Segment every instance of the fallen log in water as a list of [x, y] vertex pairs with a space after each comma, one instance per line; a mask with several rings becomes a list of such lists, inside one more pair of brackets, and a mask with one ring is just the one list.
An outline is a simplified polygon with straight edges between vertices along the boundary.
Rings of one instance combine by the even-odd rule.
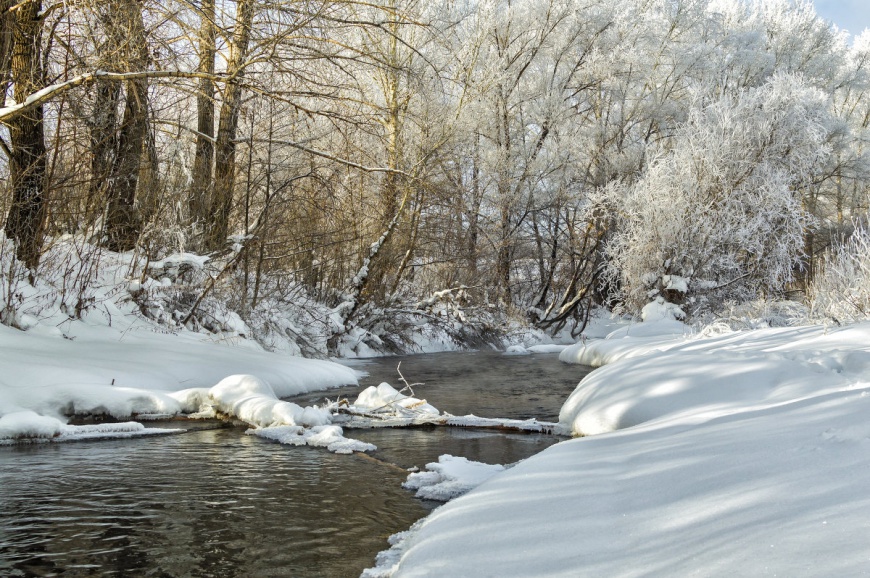
[[356, 411], [351, 407], [338, 405], [331, 408], [334, 412], [333, 422], [347, 429], [402, 428], [444, 426], [522, 433], [538, 433], [569, 436], [568, 432], [558, 423], [546, 422], [530, 419], [524, 420], [497, 418], [486, 418], [473, 415], [455, 416], [447, 413], [437, 414], [400, 415], [396, 413], [376, 413]]

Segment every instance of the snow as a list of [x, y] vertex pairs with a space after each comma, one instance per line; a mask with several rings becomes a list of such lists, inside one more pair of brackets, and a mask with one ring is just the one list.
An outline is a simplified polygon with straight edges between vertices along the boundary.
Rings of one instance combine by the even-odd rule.
[[522, 345], [512, 345], [505, 350], [504, 355], [511, 356], [517, 356], [528, 355], [532, 352]]
[[665, 301], [660, 295], [641, 309], [641, 316], [644, 322], [652, 322], [664, 320], [677, 320], [685, 318], [685, 313], [678, 305]]
[[446, 454], [439, 457], [438, 463], [430, 463], [425, 466], [427, 471], [411, 473], [403, 485], [405, 489], [416, 490], [415, 496], [419, 498], [445, 502], [466, 493], [490, 478], [497, 473], [506, 470], [503, 465], [493, 465], [469, 460], [465, 458]]
[[676, 275], [664, 275], [662, 278], [663, 284], [665, 289], [679, 292], [684, 294], [688, 293], [689, 285], [689, 279]]
[[284, 425], [269, 427], [249, 429], [246, 433], [273, 440], [283, 444], [298, 446], [305, 445], [316, 447], [324, 447], [337, 454], [350, 454], [354, 452], [360, 452], [373, 451], [377, 449], [375, 445], [356, 440], [345, 438], [341, 427], [334, 425], [315, 426], [311, 428]]
[[234, 375], [224, 379], [208, 391], [208, 397], [216, 411], [235, 417], [251, 425], [258, 427], [266, 427], [280, 425], [297, 426], [321, 426], [330, 423], [330, 415], [328, 411], [312, 407], [304, 408], [296, 404], [279, 400], [271, 386], [265, 381], [251, 375]]
[[410, 530], [391, 539], [394, 548], [378, 556], [378, 564], [366, 576], [672, 576], [703, 575], [855, 576], [870, 573], [870, 549], [867, 544], [870, 472], [870, 323], [841, 328], [809, 327], [752, 330], [705, 337], [677, 335], [667, 325], [609, 339], [589, 340], [565, 351], [563, 359], [607, 365], [587, 375], [564, 405], [559, 421], [582, 437], [560, 443], [488, 479], [472, 491], [442, 506]]
[[580, 364], [598, 367], [622, 358], [633, 357], [672, 346], [678, 338], [691, 334], [691, 329], [680, 321], [663, 319], [656, 321], [625, 325], [606, 334], [604, 339], [589, 340], [585, 339], [564, 349], [560, 354], [559, 358], [561, 362]]
[[558, 423], [545, 422], [532, 418], [524, 420], [500, 418], [487, 418], [476, 416], [472, 414], [461, 416], [454, 416], [446, 414], [446, 424], [458, 427], [491, 428], [489, 429], [514, 430], [524, 432], [549, 433], [559, 435], [567, 435], [567, 431]]
[[[278, 397], [357, 382], [356, 371], [333, 362], [291, 358], [247, 348], [216, 345], [169, 334], [146, 334], [119, 339], [109, 328], [90, 328], [82, 332], [83, 338], [72, 340], [10, 329], [0, 325], [0, 361], [5, 369], [0, 381], [0, 444], [23, 440], [67, 441], [72, 439], [148, 435], [156, 432], [135, 422], [97, 427], [66, 425], [66, 415], [104, 414], [112, 417], [193, 414], [194, 417], [226, 416], [252, 425], [254, 434], [265, 428], [285, 428], [275, 430], [262, 436], [276, 439], [274, 431], [285, 432], [280, 441], [297, 445], [302, 444], [328, 448], [331, 452], [368, 451], [375, 447], [344, 438], [340, 427], [331, 426], [331, 412], [319, 407], [304, 407], [281, 400]], [[250, 369], [258, 374], [234, 374], [218, 379], [221, 373], [230, 373], [231, 369]], [[286, 428], [294, 428], [295, 438], [290, 443]], [[180, 387], [218, 382], [210, 387]], [[138, 388], [121, 384], [139, 384]], [[275, 386], [262, 375], [274, 380]]]
[[363, 413], [390, 412], [399, 415], [409, 415], [420, 416], [431, 415], [438, 416], [440, 411], [424, 400], [402, 394], [387, 383], [382, 383], [377, 386], [370, 386], [361, 392], [351, 406], [351, 408]]
[[[597, 315], [580, 341], [560, 351], [561, 361], [602, 366], [582, 381], [562, 406], [559, 424], [451, 416], [385, 383], [364, 390], [349, 407], [377, 416], [384, 426], [398, 421], [566, 432], [586, 436], [560, 443], [508, 469], [445, 455], [405, 482], [423, 498], [453, 499], [408, 531], [396, 535], [367, 576], [557, 576], [724, 575], [851, 576], [870, 573], [870, 550], [867, 545], [870, 474], [870, 323], [834, 328], [818, 326], [730, 331], [724, 324], [696, 333], [673, 317], [663, 299], [642, 324]], [[135, 421], [78, 426], [66, 423], [70, 415], [103, 414], [119, 420], [182, 413], [230, 418], [248, 423], [247, 433], [286, 444], [314, 446], [338, 453], [373, 451], [375, 446], [347, 438], [331, 407], [302, 407], [279, 398], [358, 382], [355, 370], [335, 363], [269, 353], [239, 335], [245, 325], [229, 314], [219, 322], [232, 330], [222, 333], [198, 333], [181, 328], [173, 332], [132, 314], [129, 305], [100, 294], [100, 307], [75, 321], [59, 308], [31, 308], [10, 319], [19, 329], [0, 324], [0, 444], [134, 437], [182, 431], [149, 428]], [[562, 349], [529, 333], [513, 350], [517, 353]], [[38, 304], [40, 297], [22, 285], [22, 299]], [[198, 264], [182, 254], [176, 263]]]
[[8, 413], [0, 417], [0, 445], [7, 445], [21, 440], [34, 442], [47, 441], [79, 441], [89, 439], [111, 439], [135, 437], [147, 435], [163, 435], [183, 432], [183, 429], [161, 428], [147, 428], [136, 422], [85, 425], [79, 426], [66, 424], [55, 418], [41, 415], [29, 410], [22, 410]]
[[288, 445], [306, 445], [325, 448], [336, 453], [374, 451], [377, 446], [344, 437], [342, 428], [331, 424], [333, 416], [329, 409], [316, 407], [304, 407], [278, 399], [269, 383], [251, 375], [234, 375], [226, 378], [206, 392], [185, 392], [184, 396], [205, 399], [204, 404], [217, 414], [239, 419], [253, 427], [245, 432]]
[[[27, 332], [0, 324], [0, 443], [31, 440], [64, 441], [83, 438], [151, 435], [150, 429], [141, 434], [115, 423], [89, 429], [67, 425], [68, 416], [100, 414], [119, 419], [198, 412], [213, 403], [222, 413], [234, 415], [254, 425], [325, 425], [324, 410], [295, 406], [276, 398], [357, 383], [357, 371], [334, 362], [299, 358], [266, 352], [248, 340], [185, 331], [169, 332], [120, 308], [117, 301], [107, 301], [104, 315], [92, 314], [75, 321], [58, 312], [49, 312], [39, 319], [31, 315], [18, 316]], [[179, 256], [177, 262], [196, 263], [192, 256]], [[227, 375], [249, 377], [227, 381]]]
[[526, 350], [532, 353], [560, 353], [568, 347], [570, 346], [566, 344], [541, 344], [537, 345], [529, 346]]

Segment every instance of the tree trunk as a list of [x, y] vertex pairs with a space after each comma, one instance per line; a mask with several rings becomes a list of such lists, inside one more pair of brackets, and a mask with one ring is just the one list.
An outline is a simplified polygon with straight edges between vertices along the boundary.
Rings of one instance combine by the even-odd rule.
[[480, 175], [480, 134], [476, 129], [474, 142], [471, 173], [471, 205], [467, 210], [468, 226], [466, 253], [467, 264], [470, 279], [476, 279], [478, 268], [478, 245], [480, 212], [483, 198]]
[[[215, 108], [214, 99], [215, 87], [212, 79], [202, 78], [199, 82], [197, 97], [197, 129], [196, 148], [189, 202], [190, 221], [198, 231], [202, 231], [208, 219], [209, 203], [213, 189], [214, 135]], [[198, 71], [208, 74], [214, 74], [216, 49], [215, 6], [214, 0], [202, 0], [200, 10], [199, 61]]]
[[88, 213], [88, 218], [96, 218], [96, 213], [103, 212], [91, 210], [103, 206], [117, 147], [117, 110], [121, 95], [119, 82], [101, 80], [95, 83], [94, 108], [90, 119], [89, 130], [91, 154], [91, 178], [88, 189], [88, 196], [86, 206]]
[[[45, 211], [46, 150], [44, 138], [42, 105], [9, 121], [11, 151], [10, 166], [12, 189], [12, 202], [5, 225], [5, 232], [15, 241], [17, 258], [32, 270], [38, 265], [41, 250]], [[15, 14], [11, 67], [15, 101], [20, 103], [43, 86], [43, 78], [41, 63], [41, 0], [34, 0], [21, 5]]]
[[214, 191], [209, 212], [211, 226], [207, 241], [208, 248], [215, 250], [222, 248], [229, 234], [229, 221], [232, 205], [235, 176], [236, 137], [241, 106], [242, 88], [241, 82], [244, 74], [244, 67], [247, 56], [254, 11], [254, 0], [237, 0], [236, 25], [227, 68], [228, 81], [226, 85], [219, 117], [219, 123], [215, 151]]
[[0, 94], [7, 94], [11, 79], [11, 62], [13, 47], [13, 37], [15, 21], [14, 14], [8, 11], [12, 3], [12, 0], [0, 0], [0, 10], [4, 11], [0, 17]]
[[500, 285], [501, 299], [505, 307], [511, 307], [513, 298], [510, 282], [511, 276], [511, 263], [513, 256], [513, 238], [512, 221], [513, 211], [511, 167], [511, 139], [507, 100], [502, 94], [497, 102], [497, 123], [499, 155], [500, 155], [498, 170], [497, 195], [499, 205], [500, 221], [499, 242], [497, 250], [496, 263], [496, 284]]
[[[146, 78], [125, 81], [125, 108], [118, 134], [118, 147], [108, 184], [107, 197], [108, 206], [106, 220], [107, 247], [115, 251], [130, 251], [136, 244], [142, 226], [135, 205], [136, 192], [148, 126], [148, 82]], [[140, 4], [135, 0], [120, 0], [116, 6], [128, 37], [122, 52], [126, 57], [123, 64], [127, 71], [143, 70], [147, 67], [149, 56]]]

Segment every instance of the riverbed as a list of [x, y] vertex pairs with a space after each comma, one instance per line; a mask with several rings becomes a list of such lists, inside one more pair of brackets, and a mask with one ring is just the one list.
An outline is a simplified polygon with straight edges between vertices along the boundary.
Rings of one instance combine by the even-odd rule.
[[[426, 515], [437, 504], [422, 502], [400, 487], [410, 467], [423, 467], [445, 453], [489, 463], [510, 464], [546, 449], [560, 438], [538, 434], [508, 434], [456, 428], [443, 428], [345, 431], [347, 435], [379, 446], [370, 454], [336, 455], [319, 448], [282, 446], [215, 422], [187, 422], [188, 433], [156, 438], [0, 448], [0, 576], [264, 576], [331, 577], [354, 576], [373, 564], [375, 553], [387, 547], [387, 537]], [[354, 398], [359, 389], [385, 381], [401, 388], [397, 366], [419, 397], [452, 414], [555, 421], [561, 404], [589, 368], [559, 364], [556, 355], [506, 356], [493, 351], [384, 358], [354, 362], [355, 368], [369, 373], [358, 387], [306, 395], [290, 400], [307, 405], [340, 395]], [[161, 427], [179, 427], [178, 423], [162, 422]]]

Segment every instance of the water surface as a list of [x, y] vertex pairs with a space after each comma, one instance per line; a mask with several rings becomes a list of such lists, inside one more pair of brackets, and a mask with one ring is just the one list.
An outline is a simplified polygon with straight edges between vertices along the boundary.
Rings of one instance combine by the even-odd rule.
[[[347, 431], [346, 435], [376, 444], [379, 449], [371, 455], [336, 455], [319, 448], [284, 446], [244, 433], [244, 429], [197, 422], [181, 427], [210, 428], [173, 436], [96, 442], [0, 447], [0, 576], [221, 576], [269, 576], [328, 577], [357, 576], [387, 544], [386, 537], [411, 525], [433, 507], [400, 488], [410, 466], [422, 467], [446, 453], [490, 463], [511, 463], [543, 450], [558, 439], [538, 434], [505, 434], [453, 428]], [[414, 390], [439, 408], [458, 415], [471, 412], [483, 416], [555, 420], [560, 405], [586, 370], [559, 364], [555, 356], [507, 357], [491, 353], [458, 353], [383, 359], [365, 363], [366, 385], [387, 381], [397, 384], [395, 368], [401, 359], [401, 370], [409, 380], [426, 382]]]

